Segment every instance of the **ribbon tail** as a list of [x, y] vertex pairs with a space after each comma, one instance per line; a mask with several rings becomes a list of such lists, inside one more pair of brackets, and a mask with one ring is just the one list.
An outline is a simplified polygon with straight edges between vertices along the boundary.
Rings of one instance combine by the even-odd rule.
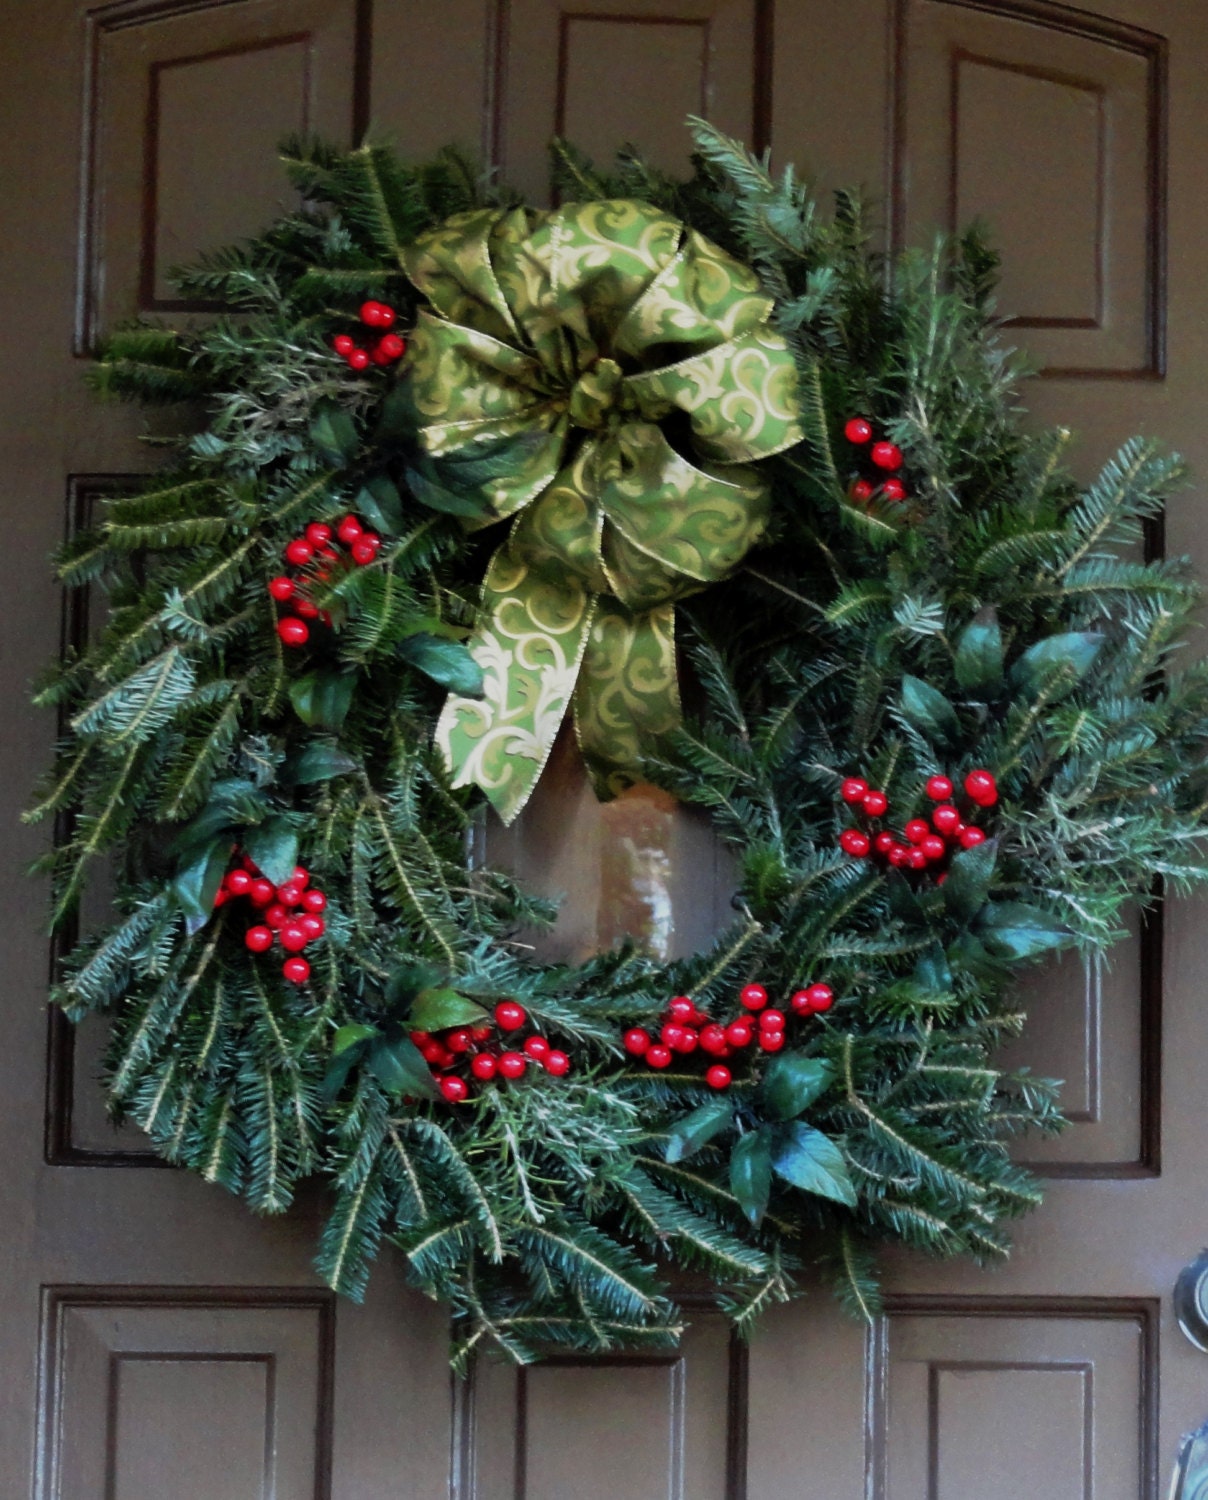
[[597, 596], [569, 574], [554, 584], [511, 556], [505, 543], [493, 557], [484, 582], [480, 615], [468, 648], [484, 672], [484, 692], [479, 699], [451, 693], [442, 710], [434, 736], [455, 786], [478, 785], [508, 825], [525, 805], [545, 765], [572, 697], [597, 609]]
[[653, 741], [679, 724], [682, 716], [675, 655], [674, 607], [670, 602], [638, 613], [606, 595], [598, 601], [574, 695], [574, 717], [576, 737], [599, 799], [607, 800], [644, 778], [641, 759], [653, 749]]

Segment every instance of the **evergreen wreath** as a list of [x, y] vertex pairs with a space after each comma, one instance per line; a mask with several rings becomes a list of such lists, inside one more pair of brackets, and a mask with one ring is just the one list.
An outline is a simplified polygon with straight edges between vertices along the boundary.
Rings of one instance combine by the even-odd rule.
[[[798, 1267], [823, 1261], [848, 1306], [872, 1315], [878, 1241], [986, 1259], [1007, 1254], [1006, 1224], [1039, 1201], [1037, 1184], [1007, 1153], [1019, 1132], [1061, 1127], [1055, 1084], [998, 1067], [994, 1052], [1025, 1023], [1013, 986], [1021, 968], [1061, 947], [1095, 955], [1121, 936], [1124, 909], [1203, 879], [1208, 667], [1173, 661], [1200, 595], [1186, 560], [1139, 560], [1181, 466], [1149, 441], [1131, 440], [1086, 489], [1062, 465], [1069, 434], [1026, 428], [1013, 395], [1020, 376], [993, 320], [995, 258], [978, 232], [888, 261], [873, 252], [860, 199], [841, 192], [828, 219], [805, 186], [696, 121], [693, 176], [676, 182], [626, 153], [607, 176], [563, 144], [554, 149], [558, 211], [535, 213], [451, 151], [415, 169], [375, 144], [347, 152], [296, 140], [283, 153], [304, 205], [255, 238], [179, 274], [182, 291], [226, 310], [187, 328], [142, 323], [111, 335], [94, 374], [101, 393], [204, 412], [161, 471], [63, 549], [61, 580], [108, 591], [109, 621], [93, 644], [49, 673], [36, 695], [65, 725], [54, 774], [31, 818], [54, 815], [66, 833], [50, 856], [54, 928], [63, 929], [99, 856], [114, 868], [113, 918], [66, 957], [53, 996], [70, 1017], [111, 1016], [105, 1083], [113, 1115], [140, 1124], [162, 1156], [279, 1214], [304, 1176], [324, 1176], [335, 1193], [317, 1264], [332, 1287], [357, 1298], [383, 1237], [403, 1251], [415, 1283], [453, 1308], [455, 1363], [490, 1343], [525, 1361], [552, 1344], [594, 1350], [675, 1342], [674, 1271], [704, 1272], [741, 1329], [792, 1290]], [[664, 965], [627, 944], [574, 968], [534, 963], [517, 935], [552, 919], [549, 906], [467, 856], [470, 831], [516, 768], [530, 784], [571, 700], [602, 796], [640, 775], [707, 812], [736, 859], [735, 923], [707, 951]], [[574, 638], [561, 656], [508, 652], [499, 635], [529, 577]], [[472, 765], [478, 712], [524, 721], [493, 769]], [[777, 375], [764, 412], [726, 384], [755, 345]], [[666, 324], [624, 315], [652, 277], [677, 284]], [[574, 288], [558, 281], [566, 242], [585, 227], [593, 246]], [[584, 548], [551, 493], [587, 518]], [[690, 533], [699, 506], [716, 508], [705, 539]]]

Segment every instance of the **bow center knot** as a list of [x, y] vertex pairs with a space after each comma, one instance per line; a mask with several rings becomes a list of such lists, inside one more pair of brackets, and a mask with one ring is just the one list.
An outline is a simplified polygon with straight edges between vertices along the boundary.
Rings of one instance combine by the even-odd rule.
[[604, 357], [596, 360], [579, 376], [569, 396], [568, 413], [572, 422], [581, 428], [598, 429], [604, 427], [610, 413], [618, 403], [622, 392], [623, 371], [613, 359]]

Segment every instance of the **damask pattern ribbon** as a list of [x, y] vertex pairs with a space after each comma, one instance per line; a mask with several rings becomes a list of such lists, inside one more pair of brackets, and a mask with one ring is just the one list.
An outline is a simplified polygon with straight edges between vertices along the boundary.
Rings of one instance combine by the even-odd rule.
[[767, 324], [773, 306], [752, 271], [692, 229], [641, 201], [607, 199], [553, 210], [475, 210], [455, 216], [417, 240], [403, 255], [408, 276], [428, 300], [410, 342], [408, 387], [425, 464], [419, 487], [435, 485], [474, 528], [512, 518], [509, 534], [488, 565], [472, 652], [485, 673], [482, 699], [451, 695], [440, 717], [436, 737], [457, 784], [477, 783], [509, 823], [533, 791], [568, 706], [599, 796], [609, 797], [636, 779], [644, 747], [680, 720], [674, 641], [674, 600], [726, 576], [764, 532], [768, 514], [768, 490], [748, 463], [788, 448], [801, 438], [794, 362], [784, 339]]

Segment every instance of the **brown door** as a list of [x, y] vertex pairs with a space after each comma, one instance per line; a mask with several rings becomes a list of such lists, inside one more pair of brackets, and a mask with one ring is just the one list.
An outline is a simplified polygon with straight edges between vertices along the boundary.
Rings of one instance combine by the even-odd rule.
[[[1102, 0], [1101, 11], [1034, 0], [406, 0], [9, 0], [0, 9], [0, 180], [4, 185], [2, 498], [6, 593], [1, 638], [4, 1018], [0, 1065], [0, 1497], [67, 1500], [623, 1500], [1155, 1500], [1168, 1481], [1181, 1432], [1208, 1418], [1208, 1365], [1175, 1326], [1169, 1291], [1208, 1235], [1199, 971], [1208, 955], [1200, 908], [1178, 903], [1097, 976], [1065, 964], [1031, 992], [1030, 1061], [1065, 1078], [1074, 1127], [1044, 1153], [1049, 1202], [1019, 1233], [1015, 1259], [998, 1273], [899, 1260], [886, 1316], [871, 1333], [844, 1321], [821, 1294], [776, 1314], [746, 1352], [712, 1315], [699, 1316], [679, 1357], [558, 1361], [521, 1373], [493, 1366], [450, 1388], [441, 1311], [408, 1291], [388, 1255], [377, 1267], [366, 1307], [334, 1302], [308, 1268], [319, 1204], [268, 1223], [196, 1178], [164, 1169], [106, 1126], [92, 1079], [94, 1040], [48, 1023], [41, 892], [18, 876], [42, 837], [15, 824], [53, 730], [24, 707], [29, 676], [60, 643], [60, 605], [43, 564], [54, 543], [116, 477], [147, 466], [138, 414], [95, 406], [82, 388], [83, 354], [97, 329], [139, 311], [174, 312], [166, 267], [256, 226], [284, 199], [272, 145], [300, 126], [345, 139], [367, 123], [418, 155], [454, 137], [501, 160], [510, 178], [539, 193], [544, 139], [561, 129], [592, 151], [632, 138], [671, 166], [684, 156], [683, 115], [696, 111], [832, 182], [861, 180], [888, 199], [897, 236], [986, 213], [1009, 259], [1002, 303], [1045, 371], [1029, 397], [1039, 415], [1077, 427], [1086, 469], [1136, 428], [1165, 433], [1207, 475], [1208, 303], [1205, 292], [1208, 10], [1191, 0]], [[579, 932], [606, 936], [611, 831], [549, 817], [518, 857], [552, 862], [577, 893]], [[681, 829], [678, 910], [687, 940], [718, 894]], [[1202, 486], [1178, 496], [1166, 523], [1170, 550], [1208, 550], [1208, 506]]]

